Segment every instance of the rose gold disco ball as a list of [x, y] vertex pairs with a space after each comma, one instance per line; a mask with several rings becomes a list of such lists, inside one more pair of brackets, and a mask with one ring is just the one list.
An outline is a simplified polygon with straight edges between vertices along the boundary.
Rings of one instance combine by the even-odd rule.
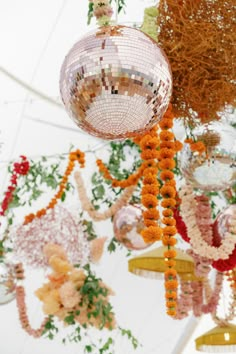
[[60, 86], [61, 95], [67, 111], [78, 126], [90, 134], [105, 139], [119, 139], [133, 137], [149, 129], [159, 121], [166, 110], [170, 100], [172, 89], [172, 78], [170, 66], [164, 53], [150, 37], [136, 29], [123, 26], [106, 26], [93, 31], [86, 35], [75, 44], [66, 57], [61, 69]]
[[143, 230], [144, 226], [142, 214], [142, 210], [140, 206], [134, 205], [128, 205], [123, 207], [114, 215], [113, 224], [114, 235], [118, 242], [130, 250], [141, 250], [146, 248], [150, 246], [150, 243], [145, 243], [141, 235], [141, 231]]

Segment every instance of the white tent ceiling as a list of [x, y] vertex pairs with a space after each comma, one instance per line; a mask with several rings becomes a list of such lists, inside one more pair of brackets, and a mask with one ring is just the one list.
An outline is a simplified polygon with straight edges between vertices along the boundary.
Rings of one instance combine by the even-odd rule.
[[[83, 150], [96, 146], [103, 142], [84, 134], [80, 133], [60, 105], [58, 84], [60, 67], [65, 55], [77, 39], [88, 30], [86, 22], [87, 18], [87, 0], [43, 0], [39, 1], [31, 0], [0, 0], [0, 118], [0, 141], [4, 142], [1, 149], [0, 174], [1, 190], [3, 191], [6, 184], [6, 162], [23, 154], [29, 156], [49, 155], [68, 151], [71, 144]], [[139, 354], [191, 354], [195, 353], [193, 338], [214, 326], [208, 316], [201, 320], [201, 326], [196, 327], [198, 321], [192, 318], [181, 321], [174, 321], [165, 315], [163, 281], [146, 280], [127, 273], [127, 259], [124, 252], [119, 252], [114, 255], [105, 254], [102, 264], [96, 268], [96, 272], [115, 290], [116, 296], [113, 300], [119, 323], [124, 327], [129, 327], [144, 346], [135, 352]], [[53, 351], [59, 354], [72, 353], [81, 353], [76, 345], [63, 346], [59, 340], [51, 342], [45, 339], [35, 340], [28, 336], [21, 328], [17, 317], [16, 304], [12, 303], [0, 307], [0, 354], [48, 354]], [[37, 318], [41, 316], [41, 305], [32, 295], [34, 290], [42, 284], [42, 275], [34, 271], [29, 273], [29, 277], [27, 281], [27, 299], [31, 321], [37, 325]], [[144, 7], [155, 2], [140, 0], [127, 0], [126, 14], [120, 15], [119, 21], [140, 22], [142, 19]], [[10, 74], [21, 80], [26, 84], [54, 100], [57, 104], [53, 104], [33, 93], [22, 86], [13, 79]], [[116, 354], [131, 354], [132, 350], [125, 347], [125, 343], [119, 340]], [[104, 235], [104, 230], [100, 225], [100, 233]], [[55, 126], [60, 125], [65, 129]]]

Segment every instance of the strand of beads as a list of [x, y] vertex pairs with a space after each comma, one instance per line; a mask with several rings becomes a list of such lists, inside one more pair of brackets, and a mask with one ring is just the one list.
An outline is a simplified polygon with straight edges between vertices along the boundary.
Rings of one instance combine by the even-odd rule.
[[[45, 328], [45, 326], [48, 320], [47, 316], [43, 321], [41, 325], [38, 329], [33, 329], [30, 324], [29, 321], [27, 313], [27, 308], [25, 300], [25, 290], [23, 286], [21, 285], [17, 285], [16, 288], [16, 299], [19, 316], [22, 328], [30, 335], [36, 338], [37, 338], [41, 337]], [[16, 279], [22, 281], [24, 278], [24, 272], [23, 265], [20, 263], [15, 266], [15, 271]]]
[[83, 168], [85, 164], [85, 155], [82, 151], [78, 150], [75, 151], [70, 153], [69, 156], [69, 160], [68, 165], [65, 172], [60, 184], [59, 187], [58, 191], [51, 200], [45, 208], [41, 209], [35, 213], [31, 213], [25, 216], [24, 223], [25, 224], [31, 223], [34, 218], [39, 218], [46, 214], [47, 210], [54, 208], [58, 201], [62, 196], [66, 188], [67, 182], [68, 182], [68, 178], [73, 170], [75, 166], [75, 164], [76, 160], [79, 164], [81, 168]]

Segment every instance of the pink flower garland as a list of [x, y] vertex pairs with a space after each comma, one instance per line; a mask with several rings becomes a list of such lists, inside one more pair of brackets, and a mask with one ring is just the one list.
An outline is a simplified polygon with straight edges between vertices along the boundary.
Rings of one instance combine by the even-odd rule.
[[[19, 315], [19, 319], [21, 323], [22, 328], [30, 335], [36, 338], [42, 337], [41, 336], [45, 328], [45, 326], [48, 320], [48, 317], [45, 318], [42, 323], [40, 327], [36, 330], [32, 328], [29, 322], [28, 316], [27, 313], [27, 309], [25, 301], [25, 291], [23, 286], [18, 285], [16, 288], [16, 301]], [[16, 277], [19, 281], [24, 279], [24, 270], [22, 264], [18, 264], [15, 268]]]
[[187, 227], [188, 233], [192, 247], [195, 253], [199, 254], [201, 256], [211, 260], [227, 259], [233, 251], [236, 244], [236, 238], [234, 233], [230, 232], [226, 233], [225, 238], [222, 242], [221, 246], [217, 248], [208, 244], [204, 239], [200, 230], [197, 224], [196, 212], [197, 210], [197, 203], [194, 196], [192, 187], [188, 185], [185, 185], [180, 192], [180, 196], [182, 200], [181, 209], [182, 216], [185, 223]]
[[191, 282], [189, 281], [185, 281], [181, 279], [180, 282], [181, 295], [180, 296], [177, 302], [177, 312], [175, 317], [173, 318], [176, 319], [182, 319], [188, 316], [190, 310], [192, 310], [193, 303], [192, 298], [193, 290], [191, 286]]
[[131, 186], [126, 188], [120, 198], [119, 198], [115, 201], [113, 205], [104, 212], [100, 212], [96, 211], [89, 199], [87, 195], [85, 185], [84, 187], [84, 182], [81, 175], [79, 171], [76, 171], [74, 176], [78, 193], [81, 203], [83, 210], [87, 212], [92, 219], [96, 221], [100, 221], [105, 220], [110, 218], [122, 207], [127, 204], [131, 197], [136, 187], [137, 186]]

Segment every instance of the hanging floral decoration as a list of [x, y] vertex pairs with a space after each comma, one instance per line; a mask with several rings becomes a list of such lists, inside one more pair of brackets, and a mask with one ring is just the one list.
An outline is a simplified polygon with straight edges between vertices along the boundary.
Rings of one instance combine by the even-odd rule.
[[[37, 338], [41, 337], [45, 328], [45, 326], [49, 318], [47, 317], [44, 319], [40, 327], [36, 330], [31, 327], [28, 316], [25, 298], [25, 290], [23, 286], [21, 285], [17, 285], [16, 288], [16, 299], [19, 316], [19, 318], [22, 328], [30, 335], [36, 338]], [[24, 270], [23, 265], [20, 263], [15, 266], [15, 270], [16, 278], [19, 282], [24, 280]]]
[[225, 1], [221, 0], [213, 2], [209, 0], [185, 0], [181, 1], [165, 0], [161, 0], [158, 7], [159, 13], [157, 21], [159, 30], [158, 41], [161, 46], [167, 54], [172, 69], [173, 77], [173, 93], [172, 100], [174, 112], [177, 117], [184, 118], [186, 122], [196, 126], [197, 117], [203, 124], [220, 118], [218, 113], [224, 110], [227, 104], [234, 105], [236, 93], [236, 87], [234, 79], [236, 75], [236, 69], [234, 64], [235, 52], [235, 25], [233, 20], [235, 9], [235, 5], [234, 0]]
[[68, 165], [65, 172], [58, 189], [58, 191], [51, 200], [45, 208], [38, 210], [36, 214], [32, 213], [26, 215], [24, 220], [24, 224], [27, 224], [33, 221], [34, 218], [39, 218], [46, 214], [47, 210], [54, 208], [55, 206], [61, 198], [66, 187], [67, 181], [68, 183], [68, 178], [73, 170], [75, 166], [75, 164], [76, 160], [79, 164], [81, 168], [83, 168], [85, 164], [85, 155], [82, 151], [78, 150], [77, 150], [73, 152], [70, 152]]
[[13, 171], [10, 179], [10, 183], [5, 194], [5, 196], [1, 204], [0, 215], [3, 217], [8, 209], [13, 197], [13, 195], [17, 185], [17, 181], [19, 177], [20, 176], [24, 176], [28, 173], [30, 166], [29, 162], [25, 156], [21, 156], [21, 161], [19, 162], [15, 162], [13, 165]]

